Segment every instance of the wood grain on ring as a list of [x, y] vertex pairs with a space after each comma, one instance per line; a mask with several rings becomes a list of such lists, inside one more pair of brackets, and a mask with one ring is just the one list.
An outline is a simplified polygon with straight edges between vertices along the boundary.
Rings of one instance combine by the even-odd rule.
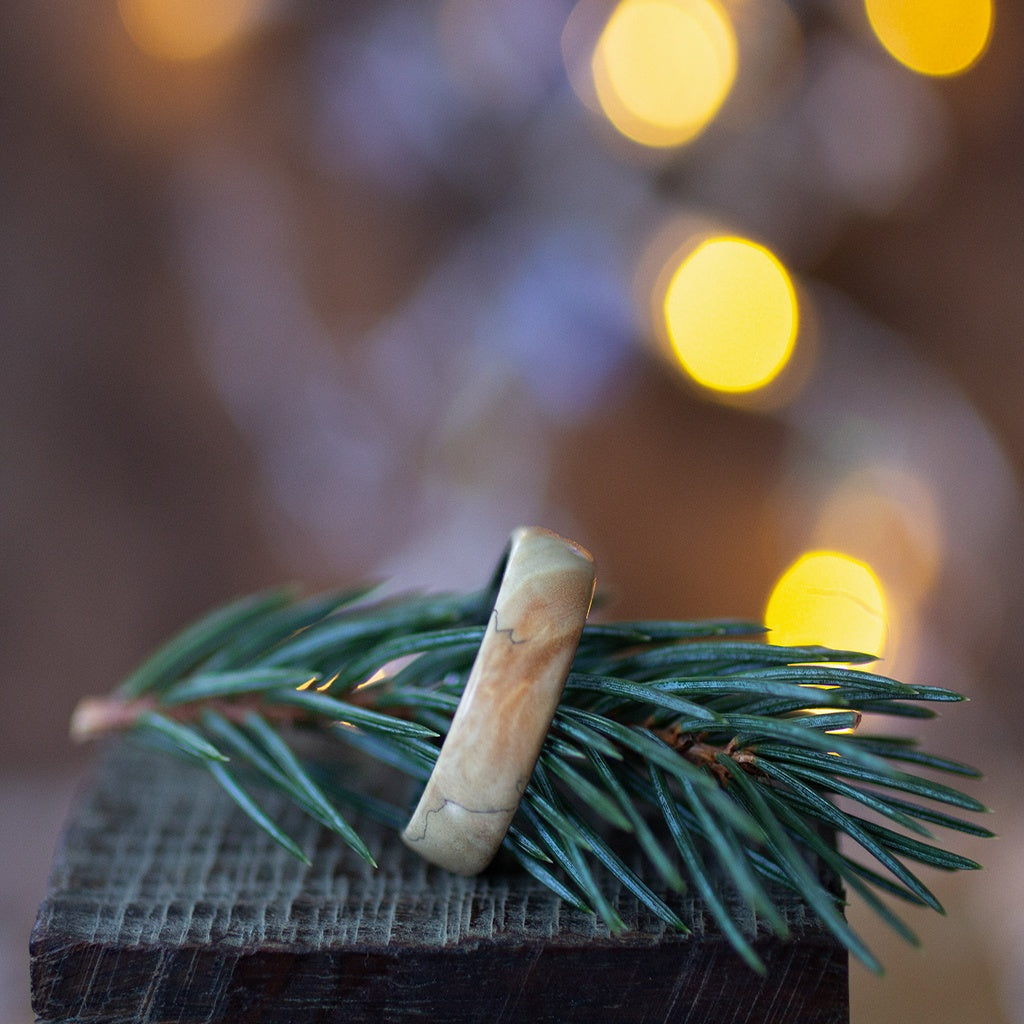
[[539, 527], [521, 527], [513, 532], [506, 566], [488, 627], [433, 772], [402, 837], [406, 844], [427, 860], [459, 875], [474, 875], [486, 867], [501, 844], [525, 790], [562, 693], [593, 597], [595, 576], [591, 554], [572, 542]]

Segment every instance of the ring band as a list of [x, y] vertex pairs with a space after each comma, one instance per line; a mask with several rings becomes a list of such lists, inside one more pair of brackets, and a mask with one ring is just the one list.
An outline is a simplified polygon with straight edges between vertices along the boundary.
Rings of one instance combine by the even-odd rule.
[[596, 576], [592, 556], [580, 546], [540, 527], [521, 527], [513, 531], [504, 572], [487, 629], [434, 768], [402, 838], [406, 845], [430, 862], [460, 875], [473, 875], [486, 868], [501, 845], [527, 786], [563, 691], [593, 597]]

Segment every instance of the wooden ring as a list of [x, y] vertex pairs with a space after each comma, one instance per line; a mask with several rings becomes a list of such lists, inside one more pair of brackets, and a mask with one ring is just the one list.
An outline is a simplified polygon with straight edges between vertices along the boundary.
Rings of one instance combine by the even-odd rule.
[[485, 868], [499, 849], [529, 781], [564, 688], [593, 597], [596, 576], [592, 556], [580, 546], [540, 527], [520, 527], [511, 534], [507, 560], [488, 626], [434, 768], [401, 839], [429, 862], [461, 875], [474, 875]]

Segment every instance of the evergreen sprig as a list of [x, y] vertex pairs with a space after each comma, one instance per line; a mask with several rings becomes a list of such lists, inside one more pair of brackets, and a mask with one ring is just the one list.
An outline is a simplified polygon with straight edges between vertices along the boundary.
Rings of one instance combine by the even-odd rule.
[[[738, 953], [757, 971], [764, 966], [722, 894], [729, 886], [773, 932], [784, 935], [788, 927], [770, 892], [778, 884], [795, 891], [854, 956], [876, 972], [881, 965], [845, 921], [841, 899], [811, 867], [811, 853], [910, 943], [916, 937], [881, 897], [943, 910], [909, 862], [955, 871], [979, 866], [932, 840], [932, 826], [984, 837], [992, 832], [941, 808], [980, 813], [980, 802], [917, 771], [976, 777], [974, 768], [921, 751], [911, 739], [852, 731], [866, 713], [931, 717], [930, 704], [963, 700], [952, 690], [906, 684], [853, 666], [871, 660], [855, 652], [770, 645], [755, 623], [640, 621], [587, 625], [548, 737], [504, 847], [529, 872], [571, 905], [597, 913], [612, 931], [624, 927], [605, 895], [600, 877], [607, 872], [671, 927], [686, 932], [686, 921], [629, 865], [631, 842], [667, 892], [694, 891]], [[150, 657], [106, 701], [83, 702], [72, 727], [80, 736], [125, 727], [158, 746], [204, 766], [243, 811], [296, 857], [307, 856], [261, 809], [253, 779], [282, 793], [372, 864], [371, 852], [339, 809], [339, 804], [401, 829], [410, 811], [351, 788], [296, 751], [293, 726], [309, 726], [422, 782], [429, 776], [479, 646], [494, 598], [494, 586], [466, 595], [375, 597], [370, 587], [299, 600], [291, 590], [273, 590], [242, 599], [204, 617]], [[862, 852], [856, 859], [828, 840], [836, 833]]]

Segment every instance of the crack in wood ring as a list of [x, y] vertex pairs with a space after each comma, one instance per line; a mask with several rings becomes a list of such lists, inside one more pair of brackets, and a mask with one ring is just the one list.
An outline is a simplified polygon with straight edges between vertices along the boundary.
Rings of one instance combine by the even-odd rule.
[[593, 558], [581, 546], [541, 527], [520, 527], [512, 532], [504, 571], [488, 626], [434, 768], [402, 838], [406, 845], [430, 862], [460, 875], [472, 875], [484, 870], [500, 847], [530, 778], [562, 694], [593, 598], [595, 579]]

